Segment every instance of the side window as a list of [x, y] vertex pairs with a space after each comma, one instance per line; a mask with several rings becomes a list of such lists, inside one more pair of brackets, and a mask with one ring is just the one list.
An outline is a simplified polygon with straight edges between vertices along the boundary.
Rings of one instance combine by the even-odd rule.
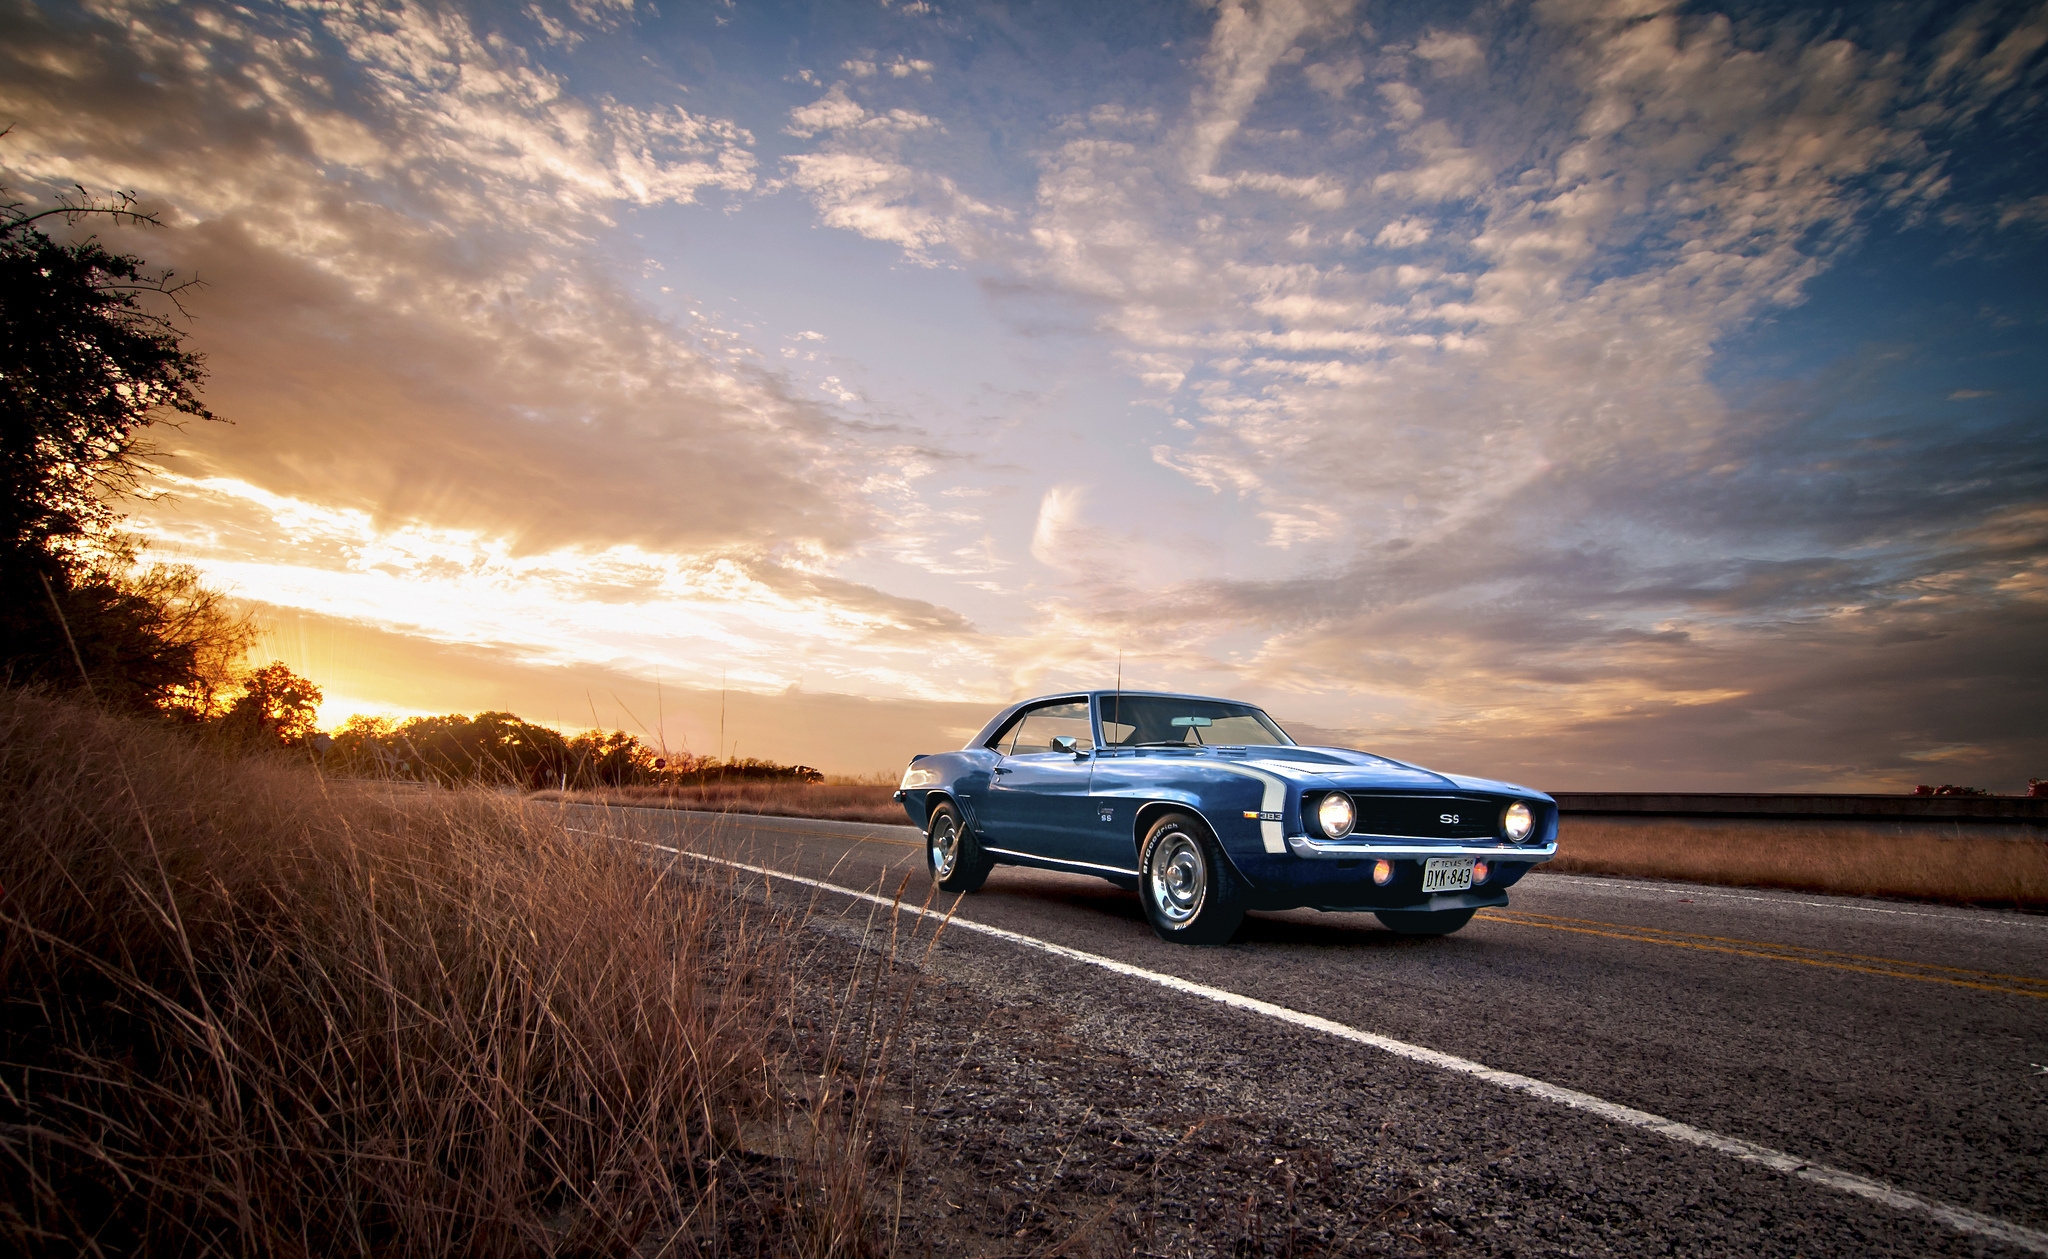
[[986, 742], [986, 746], [1004, 755], [1010, 755], [1015, 741], [1015, 736], [1029, 713], [1025, 712], [1013, 717], [996, 735]]
[[1087, 701], [1060, 702], [1028, 710], [991, 745], [1011, 756], [1053, 752], [1053, 738], [1060, 737], [1074, 738], [1076, 750], [1087, 751], [1093, 748]]

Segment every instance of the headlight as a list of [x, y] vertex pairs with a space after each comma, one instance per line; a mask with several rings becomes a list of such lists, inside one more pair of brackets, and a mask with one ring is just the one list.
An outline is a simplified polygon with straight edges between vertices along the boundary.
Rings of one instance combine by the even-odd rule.
[[1505, 815], [1505, 832], [1510, 841], [1518, 843], [1528, 838], [1534, 827], [1534, 820], [1532, 812], [1526, 804], [1518, 801], [1508, 808]]
[[907, 767], [899, 786], [899, 790], [909, 790], [931, 786], [938, 781], [938, 775], [934, 772], [913, 766]]
[[1355, 808], [1349, 796], [1341, 792], [1331, 792], [1322, 799], [1317, 810], [1317, 819], [1319, 827], [1325, 836], [1333, 839], [1341, 838], [1351, 832], [1356, 820]]

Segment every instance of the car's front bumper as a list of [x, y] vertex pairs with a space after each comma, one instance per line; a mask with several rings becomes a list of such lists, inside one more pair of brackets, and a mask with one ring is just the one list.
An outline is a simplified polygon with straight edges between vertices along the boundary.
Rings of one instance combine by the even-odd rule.
[[1439, 893], [1406, 903], [1389, 904], [1355, 903], [1318, 904], [1313, 907], [1326, 912], [1371, 912], [1432, 913], [1471, 909], [1506, 907], [1509, 902], [1506, 888], [1487, 888], [1458, 893]]
[[1557, 843], [1521, 845], [1493, 843], [1439, 844], [1422, 843], [1411, 837], [1354, 834], [1340, 841], [1321, 840], [1298, 834], [1286, 836], [1287, 849], [1297, 857], [1318, 860], [1404, 859], [1415, 860], [1437, 857], [1470, 857], [1534, 863], [1549, 860], [1557, 854]]

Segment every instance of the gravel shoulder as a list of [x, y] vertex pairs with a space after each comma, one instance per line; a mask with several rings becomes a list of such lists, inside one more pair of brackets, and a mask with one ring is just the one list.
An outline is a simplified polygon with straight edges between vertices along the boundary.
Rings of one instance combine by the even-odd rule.
[[[948, 932], [917, 974], [901, 1032], [912, 1047], [891, 1076], [897, 1116], [879, 1144], [901, 1149], [901, 1253], [997, 1256], [1502, 1255], [1989, 1255], [2003, 1250], [1936, 1225], [1539, 1102], [1055, 959], [1023, 958], [999, 943]], [[831, 1000], [863, 960], [864, 906], [839, 919], [821, 904], [810, 979], [815, 997]]]

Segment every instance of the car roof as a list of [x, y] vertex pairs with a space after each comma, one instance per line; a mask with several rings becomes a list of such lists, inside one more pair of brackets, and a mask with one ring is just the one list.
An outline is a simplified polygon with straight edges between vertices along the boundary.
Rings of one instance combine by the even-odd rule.
[[1119, 696], [1194, 700], [1261, 707], [1244, 700], [1190, 693], [1129, 689], [1102, 688], [1084, 690], [1052, 692], [1013, 704], [1005, 711], [1009, 711], [1047, 701], [1085, 697], [1098, 698]]
[[1052, 692], [1012, 703], [995, 714], [964, 747], [971, 748], [979, 746], [994, 733], [998, 726], [1020, 710], [1045, 702], [1083, 698], [1099, 699], [1116, 696], [1192, 700], [1260, 707], [1247, 701], [1195, 694], [1131, 689], [1102, 688]]

